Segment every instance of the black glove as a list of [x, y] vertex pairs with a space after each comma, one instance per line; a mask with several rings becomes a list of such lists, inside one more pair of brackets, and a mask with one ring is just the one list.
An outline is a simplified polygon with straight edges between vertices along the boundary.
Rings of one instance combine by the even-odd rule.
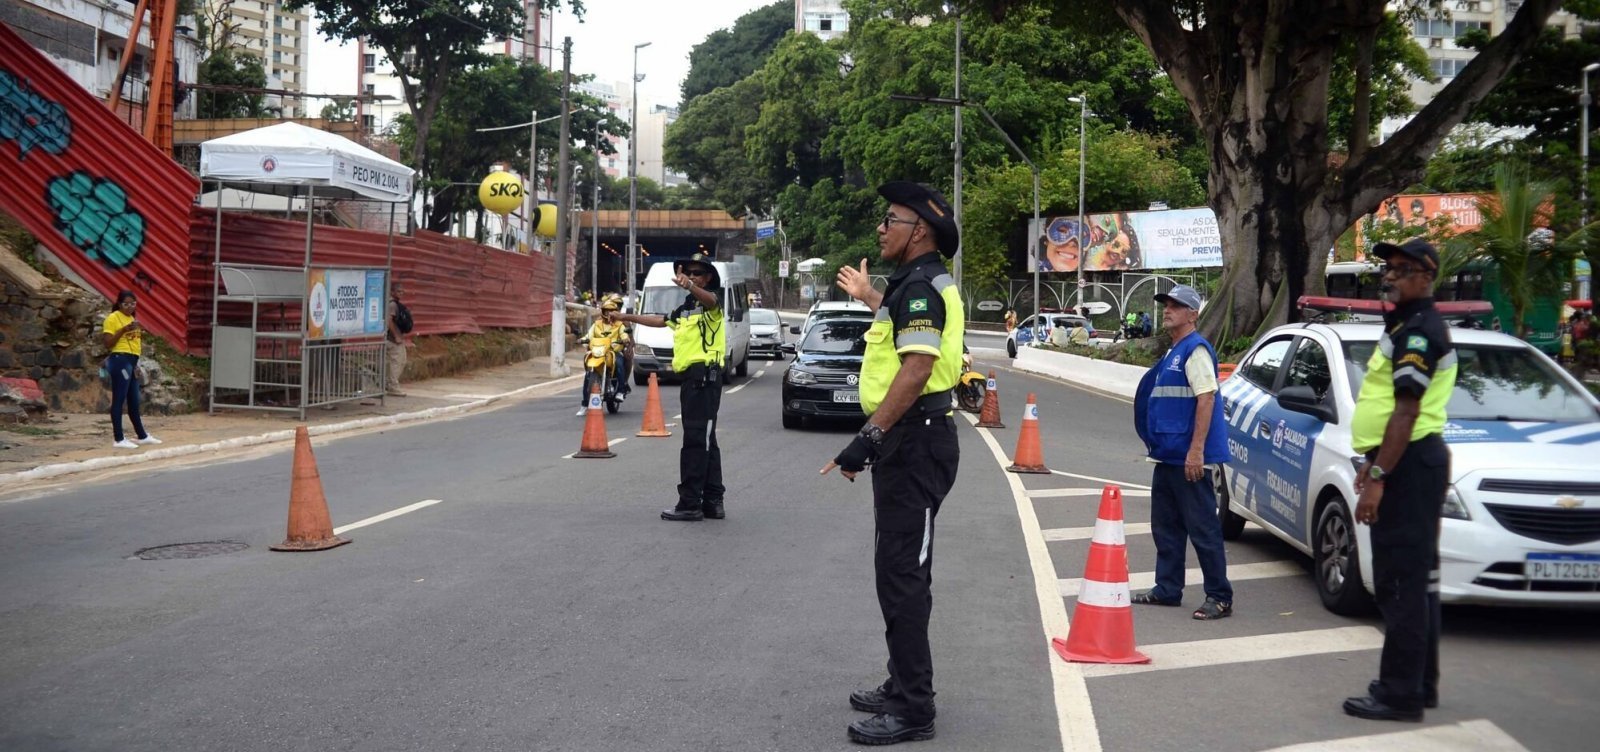
[[877, 446], [863, 436], [858, 434], [846, 448], [834, 459], [834, 463], [842, 470], [858, 473], [863, 471], [866, 466], [875, 462], [878, 456]]

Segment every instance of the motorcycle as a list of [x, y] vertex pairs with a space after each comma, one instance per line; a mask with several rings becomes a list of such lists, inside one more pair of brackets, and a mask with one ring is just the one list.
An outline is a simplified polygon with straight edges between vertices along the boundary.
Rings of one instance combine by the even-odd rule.
[[954, 390], [954, 394], [957, 405], [960, 409], [973, 413], [980, 413], [985, 400], [987, 385], [987, 379], [983, 374], [972, 369], [972, 358], [969, 351], [964, 348], [962, 359], [962, 367], [963, 371]]
[[617, 365], [623, 345], [620, 338], [623, 330], [619, 327], [608, 336], [597, 335], [588, 339], [587, 344], [588, 348], [585, 363], [584, 393], [592, 395], [597, 384], [599, 385], [601, 399], [609, 413], [614, 414], [618, 412], [623, 399], [617, 387]]

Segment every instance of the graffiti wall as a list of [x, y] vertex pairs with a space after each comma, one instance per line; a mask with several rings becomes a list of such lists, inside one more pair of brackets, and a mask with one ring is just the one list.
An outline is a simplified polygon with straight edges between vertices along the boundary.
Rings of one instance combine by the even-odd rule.
[[20, 221], [53, 254], [96, 291], [112, 299], [121, 289], [132, 289], [140, 298], [140, 318], [144, 326], [183, 348], [186, 342], [189, 296], [188, 271], [189, 212], [200, 182], [152, 145], [6, 25], [0, 23], [0, 175], [0, 208]]

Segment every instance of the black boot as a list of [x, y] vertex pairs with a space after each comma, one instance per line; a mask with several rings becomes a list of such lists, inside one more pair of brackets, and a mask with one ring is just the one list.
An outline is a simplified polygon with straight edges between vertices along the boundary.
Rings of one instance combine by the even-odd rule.
[[725, 518], [725, 509], [723, 500], [719, 499], [713, 501], [709, 500], [702, 503], [701, 509], [704, 519], [710, 519], [720, 520]]
[[852, 708], [859, 711], [873, 713], [883, 713], [886, 691], [884, 685], [869, 689], [852, 691], [849, 697], [849, 701]]
[[698, 506], [692, 507], [685, 507], [680, 505], [670, 509], [663, 510], [660, 515], [661, 519], [671, 521], [701, 521], [705, 518], [702, 510]]
[[[1425, 690], [1424, 701], [1424, 707], [1427, 709], [1434, 709], [1438, 707], [1438, 697], [1436, 691], [1429, 692]], [[1375, 698], [1379, 696], [1381, 687], [1381, 680], [1373, 680], [1369, 683], [1368, 690], [1370, 695]]]
[[1368, 696], [1348, 698], [1343, 704], [1343, 711], [1349, 715], [1369, 720], [1385, 720], [1421, 722], [1424, 716], [1423, 708], [1405, 709], [1392, 706], [1369, 695]]
[[880, 713], [869, 718], [855, 722], [849, 725], [847, 733], [850, 740], [857, 743], [869, 745], [888, 745], [908, 741], [914, 741], [930, 739], [935, 735], [935, 724], [931, 717], [925, 720], [916, 720]]

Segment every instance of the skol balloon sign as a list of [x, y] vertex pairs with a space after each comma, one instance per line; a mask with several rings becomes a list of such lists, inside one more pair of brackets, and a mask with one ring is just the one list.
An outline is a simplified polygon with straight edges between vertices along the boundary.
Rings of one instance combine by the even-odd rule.
[[480, 202], [487, 210], [504, 215], [520, 207], [524, 199], [524, 191], [520, 178], [504, 171], [492, 173], [483, 180], [478, 191]]

